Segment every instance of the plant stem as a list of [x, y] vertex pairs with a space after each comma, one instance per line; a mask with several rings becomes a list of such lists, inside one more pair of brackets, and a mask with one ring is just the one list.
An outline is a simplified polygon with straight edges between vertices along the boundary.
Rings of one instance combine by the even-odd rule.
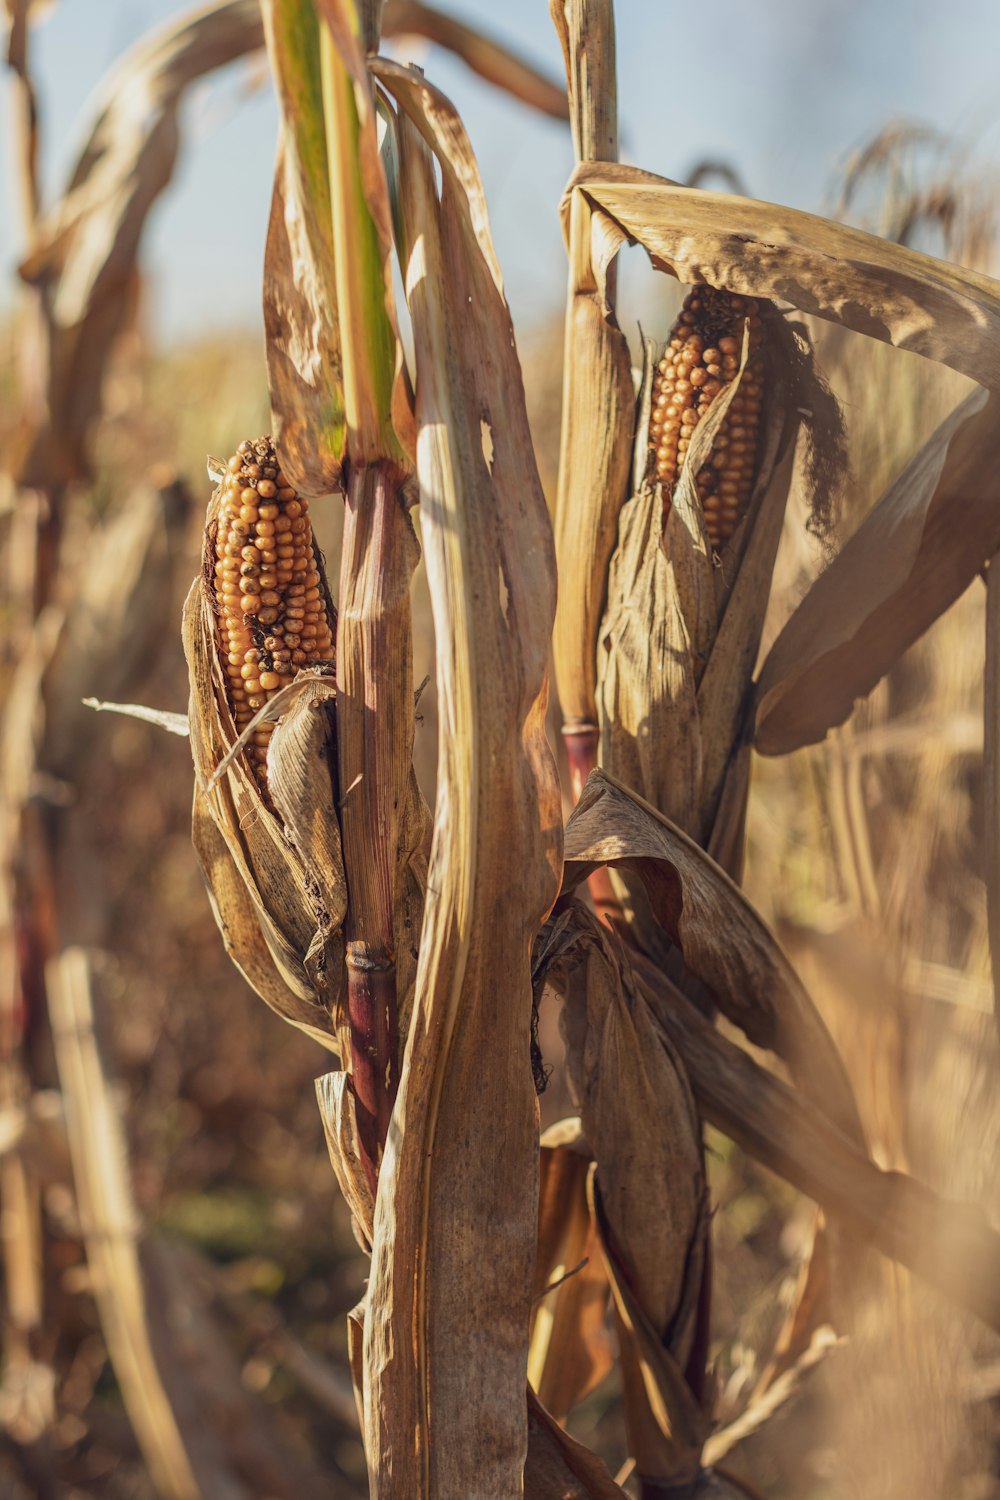
[[[597, 766], [599, 731], [595, 724], [581, 721], [571, 721], [564, 724], [562, 732], [567, 754], [574, 805], [578, 802], [589, 775]], [[601, 866], [588, 879], [588, 888], [596, 914], [610, 925], [615, 925], [622, 915], [620, 902], [615, 892], [607, 866]]]
[[394, 914], [400, 814], [409, 774], [414, 720], [408, 591], [415, 550], [409, 520], [399, 493], [403, 475], [385, 459], [370, 465], [348, 466], [337, 649], [339, 779], [343, 849], [348, 895], [346, 920], [348, 1000], [357, 1124], [365, 1169], [374, 1188], [398, 1082], [398, 1026], [394, 937]]

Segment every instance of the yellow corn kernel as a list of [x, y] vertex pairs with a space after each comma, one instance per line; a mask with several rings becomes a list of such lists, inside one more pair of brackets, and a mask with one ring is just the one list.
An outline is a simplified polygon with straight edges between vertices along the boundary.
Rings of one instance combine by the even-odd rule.
[[745, 321], [750, 324], [747, 367], [713, 445], [712, 455], [695, 477], [709, 541], [716, 552], [725, 546], [746, 511], [755, 476], [763, 385], [763, 326], [757, 301], [704, 286], [691, 289], [657, 368], [653, 386], [649, 438], [652, 474], [664, 487], [664, 505], [669, 506], [693, 433], [714, 400], [738, 373]]
[[[261, 707], [294, 677], [300, 668], [334, 660], [335, 623], [328, 611], [306, 501], [286, 482], [269, 436], [241, 443], [227, 465], [219, 508], [214, 550], [214, 584], [220, 653], [237, 731], [241, 734]], [[246, 753], [261, 786], [266, 788], [266, 756], [272, 725], [262, 724], [254, 732]]]

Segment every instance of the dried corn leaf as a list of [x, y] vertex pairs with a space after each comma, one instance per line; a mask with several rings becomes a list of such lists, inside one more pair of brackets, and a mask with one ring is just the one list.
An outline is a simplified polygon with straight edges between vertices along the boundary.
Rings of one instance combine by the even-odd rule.
[[679, 1483], [696, 1475], [707, 1421], [684, 1376], [696, 1335], [699, 1293], [706, 1262], [709, 1218], [699, 1122], [683, 1067], [674, 1050], [658, 1034], [646, 1009], [637, 999], [627, 957], [585, 919], [573, 961], [567, 956], [556, 972], [566, 995], [562, 1018], [568, 1079], [597, 1168], [590, 1190], [590, 1204], [621, 1326], [622, 1361], [629, 1446], [643, 1475]]
[[[628, 346], [614, 316], [611, 263], [593, 260], [590, 210], [581, 196], [574, 207], [568, 233], [569, 260], [559, 475], [555, 520], [558, 573], [569, 585], [560, 589], [553, 643], [557, 687], [568, 735], [585, 735], [591, 748], [596, 720], [596, 644], [619, 513], [626, 498], [635, 405]], [[617, 159], [617, 102], [613, 6], [607, 0], [553, 0], [550, 6], [565, 62], [576, 161]], [[571, 737], [567, 742], [572, 760], [579, 746]]]
[[374, 1199], [364, 1163], [362, 1147], [359, 1138], [349, 1075], [344, 1072], [333, 1072], [316, 1079], [317, 1097], [332, 1166], [343, 1196], [351, 1212], [356, 1234], [363, 1247], [370, 1252], [373, 1237], [374, 1215]]
[[900, 656], [966, 588], [1000, 544], [1000, 428], [996, 400], [977, 390], [964, 399], [909, 462], [826, 571], [817, 580], [778, 637], [761, 670], [756, 697], [756, 748], [766, 754], [782, 754], [818, 740], [849, 716], [857, 699], [867, 694]]
[[[414, 72], [378, 65], [408, 117], [401, 124], [401, 181], [406, 239], [405, 280], [414, 333], [423, 539], [435, 621], [441, 725], [438, 795], [415, 1003], [397, 1104], [379, 1179], [375, 1239], [365, 1332], [365, 1441], [373, 1496], [518, 1495], [528, 1441], [524, 1389], [537, 1206], [537, 1123], [529, 1056], [531, 1005], [530, 942], [556, 891], [561, 838], [557, 776], [544, 736], [547, 649], [554, 607], [554, 572], [548, 519], [534, 463], [511, 324], [498, 279], [474, 159], [451, 107]], [[431, 162], [410, 126], [410, 117], [436, 144], [443, 180], [438, 201]], [[518, 901], [506, 900], [505, 870], [518, 870]], [[493, 435], [492, 463], [484, 454], [483, 426]]]
[[564, 226], [570, 221], [575, 197], [583, 194], [609, 242], [609, 252], [626, 240], [643, 244], [654, 263], [672, 271], [684, 282], [705, 283], [741, 294], [774, 299], [866, 335], [938, 361], [991, 388], [1000, 383], [1000, 284], [994, 279], [829, 220], [785, 207], [733, 195], [683, 187], [632, 166], [584, 164], [572, 175], [562, 205]]
[[289, 1020], [335, 1048], [343, 975], [342, 925], [346, 909], [346, 893], [334, 796], [333, 683], [301, 674], [297, 699], [271, 736], [268, 752], [270, 806], [243, 756], [236, 752], [237, 738], [219, 653], [210, 573], [218, 490], [209, 510], [204, 573], [193, 584], [185, 604], [183, 635], [191, 686], [190, 737], [196, 775], [194, 836], [229, 952], [259, 994]]
[[852, 1138], [862, 1143], [864, 1138], [848, 1078], [824, 1023], [780, 947], [737, 886], [691, 839], [604, 771], [594, 772], [566, 828], [563, 892], [571, 891], [602, 864], [625, 868], [641, 877], [656, 917], [679, 948], [688, 971], [711, 989], [721, 1010], [757, 1045], [776, 1051], [811, 1098]]
[[909, 1267], [995, 1329], [1000, 1330], [1000, 1237], [979, 1206], [947, 1200], [906, 1174], [878, 1169], [859, 1145], [800, 1093], [774, 1076], [714, 1029], [669, 981], [640, 955], [633, 958], [637, 989], [662, 1031], [670, 1037], [682, 1059], [703, 1116], [743, 1149], [820, 1204], [830, 1216], [887, 1256]]
[[566, 120], [568, 114], [566, 96], [559, 84], [498, 41], [452, 15], [444, 13], [418, 0], [387, 0], [382, 25], [383, 36], [418, 36], [450, 50], [480, 77], [532, 107], [556, 119]]
[[554, 1419], [529, 1389], [528, 1396], [528, 1449], [524, 1475], [524, 1500], [625, 1500], [626, 1492], [616, 1484], [602, 1460], [568, 1434]]
[[62, 197], [37, 227], [29, 255], [19, 270], [25, 281], [45, 289], [50, 332], [46, 377], [48, 414], [19, 467], [20, 482], [48, 486], [87, 473], [87, 438], [100, 409], [103, 375], [110, 349], [134, 312], [138, 247], [150, 210], [172, 177], [179, 146], [178, 113], [186, 88], [206, 74], [260, 45], [260, 19], [256, 0], [230, 0], [196, 12], [139, 44], [117, 63], [101, 86], [95, 118]]
[[587, 1183], [592, 1156], [581, 1134], [579, 1119], [561, 1122], [542, 1137], [538, 1237], [533, 1296], [534, 1309], [527, 1378], [545, 1408], [558, 1422], [601, 1381], [613, 1365], [612, 1345], [606, 1323], [609, 1284], [600, 1254], [600, 1244], [587, 1199]]

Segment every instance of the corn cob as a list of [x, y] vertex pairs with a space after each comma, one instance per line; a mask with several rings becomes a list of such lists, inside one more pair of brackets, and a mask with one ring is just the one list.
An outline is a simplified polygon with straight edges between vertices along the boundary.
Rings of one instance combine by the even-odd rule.
[[654, 380], [649, 435], [652, 462], [657, 480], [664, 486], [664, 507], [669, 506], [693, 433], [716, 397], [731, 383], [739, 369], [745, 320], [749, 322], [748, 361], [742, 380], [715, 439], [711, 457], [695, 476], [708, 539], [716, 552], [726, 544], [745, 512], [753, 486], [763, 384], [763, 328], [757, 301], [702, 285], [690, 291], [660, 362]]
[[[242, 442], [228, 464], [222, 488], [215, 541], [214, 585], [221, 656], [237, 732], [241, 734], [259, 710], [304, 667], [334, 659], [333, 629], [313, 542], [307, 503], [283, 477], [270, 437]], [[260, 785], [266, 788], [266, 756], [273, 725], [263, 724], [254, 731], [247, 753]]]

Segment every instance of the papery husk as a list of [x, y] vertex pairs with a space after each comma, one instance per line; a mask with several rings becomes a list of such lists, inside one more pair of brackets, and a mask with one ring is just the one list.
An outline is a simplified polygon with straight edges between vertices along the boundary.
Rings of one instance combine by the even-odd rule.
[[606, 1318], [610, 1286], [601, 1255], [599, 1237], [588, 1202], [587, 1183], [593, 1159], [577, 1118], [562, 1121], [543, 1134], [541, 1146], [538, 1245], [535, 1266], [531, 1341], [527, 1376], [542, 1405], [558, 1421], [563, 1421], [573, 1407], [601, 1382], [612, 1366], [614, 1355]]
[[334, 1071], [316, 1079], [317, 1099], [331, 1162], [342, 1194], [351, 1212], [355, 1236], [364, 1250], [370, 1253], [374, 1229], [374, 1198], [365, 1169], [348, 1073]]
[[[524, 1399], [532, 1272], [537, 1224], [537, 1111], [530, 1065], [531, 988], [530, 943], [556, 892], [562, 843], [558, 779], [544, 735], [548, 643], [554, 611], [554, 566], [550, 528], [533, 456], [511, 323], [502, 293], [474, 156], [453, 108], [417, 73], [380, 60], [376, 74], [399, 102], [405, 281], [414, 332], [422, 534], [435, 623], [440, 734], [438, 789], [415, 1004], [399, 1093], [379, 1178], [365, 1337], [365, 1443], [372, 1494], [379, 1500], [423, 1500], [445, 1495], [513, 1497], [521, 1493], [528, 1434]], [[437, 151], [442, 183], [439, 202], [432, 165], [410, 122]], [[517, 870], [517, 900], [508, 900], [508, 870]], [[493, 438], [491, 463], [484, 452], [484, 424]]]
[[595, 232], [608, 241], [608, 256], [626, 242], [642, 243], [654, 265], [671, 271], [686, 283], [703, 283], [746, 296], [775, 299], [852, 330], [939, 361], [991, 389], [1000, 385], [1000, 281], [828, 219], [733, 194], [684, 187], [635, 167], [609, 163], [583, 163], [570, 178], [561, 208], [565, 228], [574, 211], [572, 199], [583, 195], [595, 220]]
[[[646, 957], [629, 955], [638, 1007], [644, 1007], [658, 1032], [669, 1038], [682, 1062], [702, 1115], [749, 1154], [821, 1205], [834, 1222], [883, 1254], [906, 1265], [993, 1328], [1000, 1330], [1000, 1237], [979, 1205], [949, 1201], [905, 1173], [881, 1170], [866, 1154], [863, 1144], [846, 1133], [804, 1093], [780, 1080], [720, 1033]], [[574, 936], [586, 946], [606, 940], [593, 915], [572, 902], [572, 929], [566, 927], [557, 962], [572, 962]], [[568, 910], [562, 900], [542, 937], [567, 918]], [[586, 877], [578, 868], [570, 868], [570, 883]], [[540, 963], [537, 983], [546, 981], [545, 963]]]
[[825, 1024], [778, 944], [738, 887], [686, 834], [605, 771], [595, 771], [567, 825], [563, 890], [570, 893], [600, 864], [625, 867], [643, 880], [654, 914], [680, 950], [689, 972], [708, 986], [723, 1013], [757, 1045], [777, 1052], [788, 1065], [793, 1077], [840, 1128], [861, 1145], [865, 1139], [848, 1077]]
[[[719, 556], [712, 554], [694, 477], [706, 461], [745, 370], [749, 346], [745, 336], [739, 374], [718, 396], [696, 431], [663, 520], [665, 493], [648, 470], [649, 397], [656, 360], [655, 346], [647, 344], [635, 458], [639, 489], [622, 511], [598, 647], [598, 715], [601, 728], [600, 763], [705, 846], [713, 837], [729, 768], [740, 743], [746, 696], [756, 659], [791, 477], [797, 431], [807, 402], [818, 410], [830, 409], [797, 334], [773, 309], [765, 313], [765, 401], [761, 417], [756, 474], [746, 513]], [[815, 440], [830, 452], [831, 469], [839, 465], [839, 438], [829, 422]], [[638, 941], [656, 944], [644, 923]], [[738, 809], [726, 807], [727, 823]]]
[[268, 750], [268, 798], [264, 795], [244, 755], [235, 751], [237, 738], [220, 657], [211, 573], [219, 490], [209, 508], [203, 574], [193, 583], [184, 608], [183, 638], [190, 679], [190, 738], [196, 776], [193, 835], [228, 951], [249, 982], [271, 1007], [334, 1051], [342, 1051], [343, 927], [346, 897], [334, 788], [334, 688], [331, 679], [303, 673], [297, 680], [302, 687], [285, 718], [274, 728]]
[[553, 924], [557, 930], [568, 925], [576, 943], [567, 950], [563, 933], [544, 972], [566, 996], [562, 1016], [568, 1079], [596, 1165], [588, 1178], [587, 1199], [614, 1299], [622, 1368], [629, 1447], [643, 1476], [667, 1483], [689, 1482], [697, 1474], [709, 1420], [685, 1376], [698, 1331], [699, 1296], [708, 1253], [709, 1210], [698, 1115], [680, 1058], [657, 1030], [636, 993], [626, 952], [584, 912], [570, 908]]

